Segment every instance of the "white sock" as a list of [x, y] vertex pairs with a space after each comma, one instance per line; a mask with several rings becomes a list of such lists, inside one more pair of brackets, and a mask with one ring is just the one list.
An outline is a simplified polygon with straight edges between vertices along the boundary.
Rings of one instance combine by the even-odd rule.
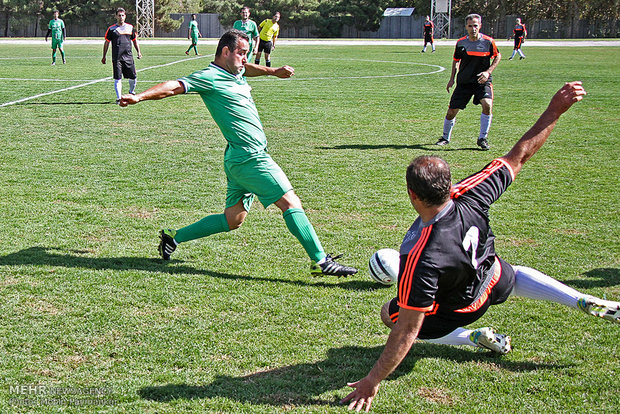
[[448, 120], [447, 117], [444, 121], [443, 132], [442, 138], [449, 141], [451, 137], [452, 130], [454, 126], [455, 122], [455, 118], [451, 119], [453, 120]]
[[114, 87], [116, 92], [117, 98], [118, 99], [120, 99], [122, 94], [122, 80], [120, 79], [115, 79], [114, 82]]
[[491, 115], [487, 115], [483, 113], [482, 112], [480, 119], [480, 130], [479, 139], [486, 139], [491, 125], [492, 117], [492, 113]]
[[517, 50], [517, 51], [521, 57], [525, 57], [525, 56], [521, 50], [520, 48], [518, 49]]
[[129, 93], [134, 95], [136, 86], [137, 82], [137, 79], [129, 79]]
[[510, 59], [514, 58], [515, 55], [517, 51], [516, 49], [513, 49], [512, 55], [511, 55]]
[[432, 51], [435, 51], [435, 47], [434, 44], [435, 43], [431, 44], [432, 48]]
[[525, 297], [533, 299], [550, 301], [562, 304], [569, 307], [578, 309], [577, 300], [581, 297], [588, 296], [534, 269], [522, 266], [513, 266], [515, 273], [515, 285], [511, 294], [517, 296]]
[[424, 45], [423, 50], [423, 52], [425, 52], [427, 47], [428, 46]]
[[453, 345], [467, 345], [477, 347], [469, 338], [469, 334], [470, 335], [472, 331], [461, 327], [454, 330], [454, 331], [443, 337], [432, 339], [424, 340], [427, 342], [436, 344]]

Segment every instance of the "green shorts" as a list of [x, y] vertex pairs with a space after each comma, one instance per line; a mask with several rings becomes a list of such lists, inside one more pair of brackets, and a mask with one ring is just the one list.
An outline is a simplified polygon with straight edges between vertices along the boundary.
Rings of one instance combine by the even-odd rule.
[[58, 48], [62, 49], [63, 47], [63, 40], [61, 39], [56, 39], [52, 38], [51, 43], [51, 48], [54, 49]]
[[232, 207], [242, 199], [245, 210], [249, 211], [255, 195], [257, 196], [264, 207], [267, 207], [280, 199], [286, 193], [293, 189], [286, 175], [278, 165], [268, 154], [265, 153], [258, 156], [239, 163], [225, 162], [224, 168], [227, 178], [226, 208]]
[[198, 36], [193, 36], [192, 34], [191, 39], [192, 45], [197, 45], [198, 41]]

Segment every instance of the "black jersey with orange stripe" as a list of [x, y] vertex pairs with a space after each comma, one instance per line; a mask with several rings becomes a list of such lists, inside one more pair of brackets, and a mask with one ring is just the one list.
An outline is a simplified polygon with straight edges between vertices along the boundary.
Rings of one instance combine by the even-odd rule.
[[[472, 41], [466, 36], [461, 38], [456, 42], [455, 52], [453, 57], [455, 61], [459, 61], [459, 68], [457, 78], [457, 84], [478, 83], [478, 74], [489, 69], [491, 63], [491, 59], [497, 56], [499, 52], [495, 43], [494, 39], [481, 33], [477, 41]], [[492, 82], [492, 78], [489, 76], [489, 82]]]
[[133, 61], [132, 50], [132, 42], [137, 38], [137, 33], [133, 25], [126, 23], [122, 25], [114, 24], [107, 29], [105, 36], [105, 40], [111, 43], [112, 49], [112, 60], [114, 61], [118, 60]]
[[524, 24], [516, 24], [513, 30], [515, 37], [522, 37], [526, 36], [527, 32], [527, 31]]
[[455, 310], [468, 307], [475, 301], [493, 273], [496, 256], [494, 245], [494, 237], [489, 224], [488, 211], [492, 203], [498, 199], [512, 182], [515, 175], [510, 166], [503, 159], [495, 159], [482, 170], [453, 186], [451, 193], [451, 200], [443, 210], [429, 222], [425, 223], [418, 217], [405, 235], [400, 251], [401, 258], [398, 287], [398, 303], [399, 307], [425, 312], [431, 311], [437, 303], [447, 310]]

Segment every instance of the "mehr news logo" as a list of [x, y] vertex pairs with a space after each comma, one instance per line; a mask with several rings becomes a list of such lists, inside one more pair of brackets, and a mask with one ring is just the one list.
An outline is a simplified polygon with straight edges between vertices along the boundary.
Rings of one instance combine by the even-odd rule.
[[9, 405], [20, 406], [92, 406], [114, 405], [118, 403], [116, 399], [112, 397], [113, 391], [110, 387], [66, 387], [62, 386], [34, 385], [9, 385], [9, 392], [12, 396], [9, 400]]

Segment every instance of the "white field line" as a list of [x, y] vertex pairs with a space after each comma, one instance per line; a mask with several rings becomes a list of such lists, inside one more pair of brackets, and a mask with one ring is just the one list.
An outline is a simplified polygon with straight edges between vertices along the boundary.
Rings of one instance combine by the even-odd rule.
[[[31, 96], [17, 100], [0, 104], [0, 108], [3, 107], [12, 105], [34, 99], [41, 97], [50, 95], [87, 86], [98, 83], [110, 80], [113, 78], [111, 77], [104, 78], [93, 80], [83, 83], [69, 87], [47, 92]], [[157, 65], [137, 70], [137, 72], [141, 72], [147, 70], [169, 66], [174, 64], [188, 61], [198, 59], [209, 56], [210, 55], [204, 55], [191, 58], [186, 58], [181, 60], [170, 62], [165, 64]]]

